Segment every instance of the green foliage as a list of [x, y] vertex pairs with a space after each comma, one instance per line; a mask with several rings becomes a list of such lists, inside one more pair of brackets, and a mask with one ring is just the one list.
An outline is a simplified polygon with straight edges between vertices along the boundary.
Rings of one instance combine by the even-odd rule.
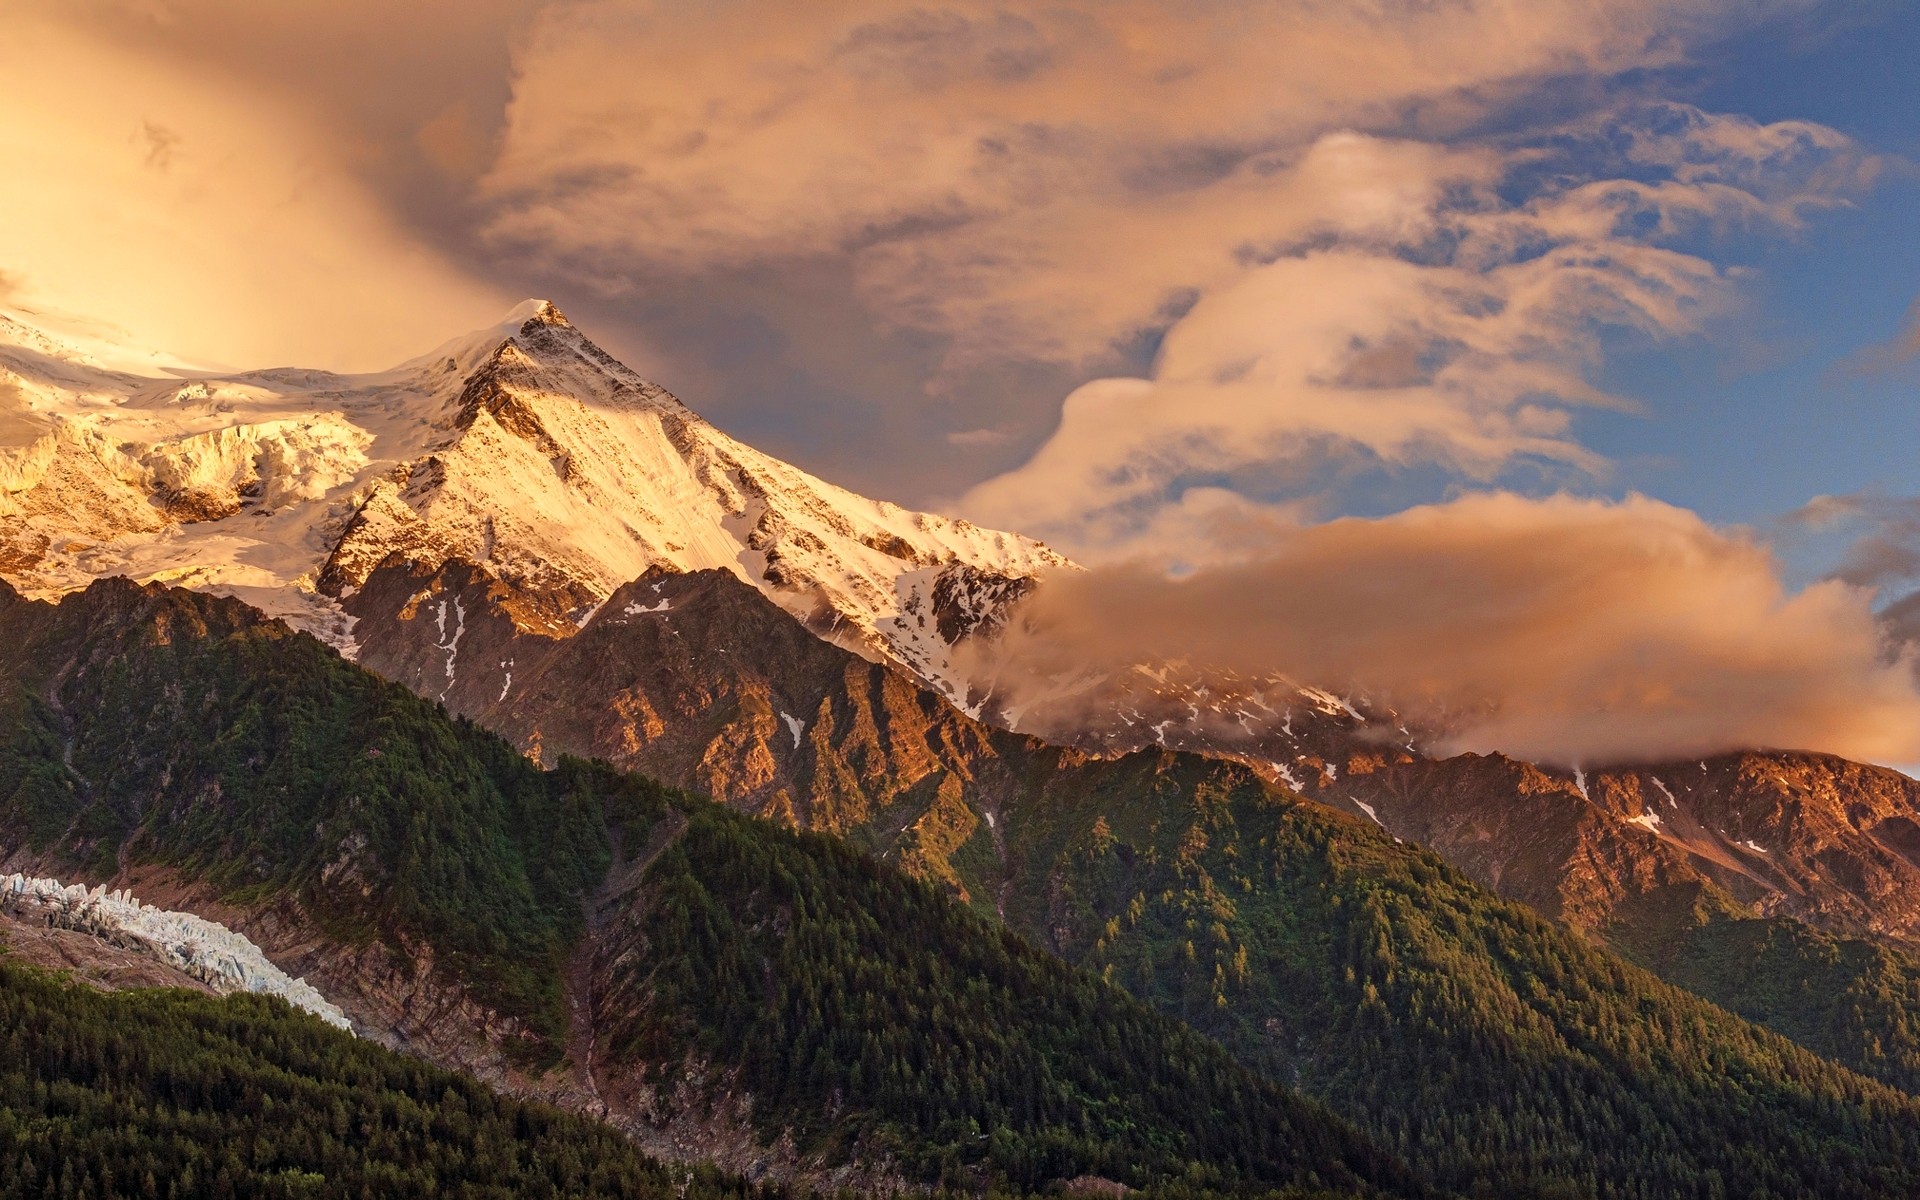
[[1029, 1187], [1094, 1172], [1183, 1192], [1251, 1185], [1364, 1192], [1399, 1169], [1342, 1120], [1260, 1079], [1205, 1039], [955, 906], [940, 894], [828, 838], [796, 836], [604, 766], [569, 759], [544, 772], [500, 740], [227, 600], [107, 582], [57, 607], [0, 601], [0, 637], [26, 650], [0, 657], [0, 695], [11, 695], [17, 718], [0, 728], [0, 795], [25, 795], [58, 834], [41, 845], [106, 875], [120, 859], [167, 864], [254, 905], [292, 898], [337, 938], [379, 937], [425, 951], [493, 1008], [535, 1021], [556, 1061], [567, 1026], [564, 986], [617, 844], [657, 855], [630, 893], [614, 888], [597, 955], [623, 964], [624, 992], [587, 998], [630, 1064], [663, 1082], [694, 1056], [710, 1069], [709, 1097], [746, 1082], [767, 1142], [787, 1131], [825, 1162], [889, 1163], [919, 1180]]
[[[998, 822], [1005, 855], [952, 805], [918, 839], [929, 873], [967, 891], [973, 912], [829, 839], [786, 833], [590, 763], [540, 771], [503, 743], [228, 602], [117, 583], [59, 607], [0, 602], [0, 800], [9, 850], [35, 845], [103, 872], [126, 860], [165, 863], [258, 905], [292, 897], [337, 935], [425, 948], [500, 1010], [524, 1015], [559, 1042], [565, 974], [595, 895], [606, 901], [595, 951], [611, 982], [593, 1001], [610, 1055], [667, 1082], [695, 1074], [708, 1097], [744, 1090], [763, 1137], [786, 1135], [825, 1161], [885, 1161], [926, 1183], [1030, 1189], [1088, 1172], [1184, 1195], [1256, 1187], [1406, 1190], [1396, 1161], [1463, 1195], [1862, 1197], [1920, 1194], [1920, 1106], [1764, 1031], [1475, 886], [1432, 856], [1269, 786], [1233, 764], [1151, 753], [1057, 770], [1037, 754]], [[1910, 1005], [1908, 966], [1754, 927], [1703, 933], [1698, 968], [1725, 996], [1893, 1079], [1911, 1067], [1910, 1037], [1863, 1043], [1857, 1032]], [[1777, 992], [1740, 961], [1818, 963], [1827, 955], [1834, 1000]], [[1217, 1040], [1242, 1063], [1100, 982], [1099, 974]], [[1012, 929], [1055, 948], [1086, 973], [1029, 948]], [[1294, 1086], [1362, 1128], [1363, 1134], [1275, 1083]], [[635, 855], [601, 891], [618, 844]]]
[[0, 959], [0, 1198], [79, 1197], [467, 1198], [578, 1197], [775, 1200], [779, 1194], [703, 1168], [669, 1167], [647, 1158], [607, 1126], [501, 1096], [475, 1082], [343, 1034], [274, 1000], [243, 996], [215, 999], [181, 990], [100, 993]]
[[82, 808], [75, 778], [62, 764], [63, 742], [56, 718], [46, 705], [22, 687], [0, 690], [0, 817], [25, 834], [28, 848], [44, 852], [74, 823]]
[[613, 1007], [633, 1015], [610, 1032], [617, 1055], [674, 1066], [687, 1059], [727, 1064], [756, 1099], [755, 1119], [767, 1138], [790, 1129], [804, 1152], [885, 1154], [914, 1178], [962, 1187], [982, 1178], [1022, 1190], [1085, 1173], [1141, 1184], [1330, 1186], [1352, 1195], [1399, 1176], [1396, 1166], [1315, 1104], [1259, 1079], [1207, 1040], [956, 905], [933, 889], [822, 835], [792, 833], [697, 800], [688, 805], [685, 829], [645, 870], [645, 900], [625, 915]]
[[0, 724], [0, 797], [35, 849], [52, 845], [79, 870], [110, 875], [120, 859], [173, 866], [251, 904], [289, 894], [336, 936], [431, 946], [454, 975], [551, 1038], [563, 1028], [562, 965], [581, 928], [581, 896], [603, 876], [610, 858], [600, 792], [618, 777], [577, 764], [544, 773], [496, 737], [346, 663], [314, 639], [251, 619], [234, 603], [182, 592], [141, 593], [118, 581], [98, 586], [93, 606], [14, 606], [7, 632], [27, 644], [5, 660], [0, 689], [12, 719]]
[[1140, 792], [1124, 762], [1109, 765], [1133, 798], [1121, 809], [1105, 805], [1097, 778], [1078, 793], [1057, 789], [1044, 822], [1014, 830], [1054, 899], [1049, 917], [1063, 952], [1224, 1042], [1239, 1058], [1324, 1100], [1443, 1186], [1471, 1195], [1869, 1197], [1920, 1193], [1920, 1106], [1669, 985], [1517, 906], [1495, 899], [1430, 854], [1396, 844], [1376, 828], [1292, 798], [1226, 766], [1169, 769], [1154, 794]]
[[1710, 920], [1642, 951], [1649, 966], [1664, 978], [1786, 1036], [1821, 1055], [1913, 1094], [1920, 1095], [1920, 959], [1904, 952], [1860, 940], [1837, 938], [1790, 919]]

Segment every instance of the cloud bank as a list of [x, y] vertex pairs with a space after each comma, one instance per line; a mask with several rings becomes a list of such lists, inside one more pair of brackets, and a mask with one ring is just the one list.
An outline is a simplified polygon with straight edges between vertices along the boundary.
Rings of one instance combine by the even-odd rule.
[[973, 488], [963, 505], [988, 522], [1012, 517], [1089, 555], [1119, 554], [1165, 501], [1195, 480], [1238, 479], [1244, 488], [1295, 493], [1342, 471], [1433, 464], [1459, 479], [1485, 484], [1523, 463], [1548, 480], [1602, 477], [1606, 464], [1576, 439], [1572, 415], [1581, 406], [1628, 406], [1588, 383], [1610, 330], [1656, 339], [1688, 335], [1735, 301], [1735, 278], [1700, 252], [1676, 248], [1730, 226], [1795, 229], [1809, 211], [1843, 202], [1871, 177], [1875, 164], [1834, 131], [1797, 122], [1764, 125], [1669, 104], [1639, 106], [1562, 126], [1542, 144], [1449, 149], [1342, 133], [1321, 136], [1287, 173], [1296, 217], [1287, 243], [1198, 300], [1165, 334], [1149, 376], [1092, 380], [1067, 398], [1058, 428], [1025, 465]]
[[[1823, 750], [1873, 762], [1920, 760], [1920, 705], [1911, 650], [1895, 648], [1870, 609], [1871, 592], [1835, 579], [1789, 594], [1767, 549], [1747, 537], [1716, 530], [1690, 512], [1636, 495], [1620, 502], [1488, 492], [1379, 519], [1302, 524], [1232, 505], [1219, 514], [1259, 556], [1212, 564], [1177, 578], [1148, 563], [1053, 575], [1026, 603], [1003, 639], [974, 664], [1013, 705], [1058, 691], [1062, 679], [1157, 658], [1253, 675], [1274, 671], [1387, 704], [1442, 734], [1441, 751], [1502, 751], [1529, 759], [1572, 764], [1691, 757], [1737, 747]], [[1069, 721], [1072, 712], [1040, 705], [1040, 721]]]

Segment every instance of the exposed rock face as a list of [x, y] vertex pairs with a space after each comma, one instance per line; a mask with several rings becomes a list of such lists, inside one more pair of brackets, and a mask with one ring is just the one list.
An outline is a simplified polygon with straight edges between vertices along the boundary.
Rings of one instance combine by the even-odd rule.
[[1896, 771], [1818, 754], [1750, 751], [1695, 761], [1568, 771], [1547, 769], [1498, 756], [1465, 755], [1443, 760], [1378, 756], [1358, 748], [1335, 780], [1314, 781], [1307, 794], [1377, 819], [1396, 835], [1432, 847], [1484, 884], [1577, 927], [1630, 943], [1669, 923], [1693, 923], [1709, 914], [1791, 916], [1835, 933], [1920, 946], [1920, 784]]
[[1046, 786], [1046, 773], [1085, 758], [972, 720], [903, 673], [823, 641], [729, 572], [651, 573], [620, 589], [581, 626], [543, 636], [513, 618], [518, 592], [473, 564], [454, 562], [430, 572], [391, 561], [346, 602], [361, 623], [362, 664], [443, 702], [545, 759], [561, 753], [598, 757], [711, 795], [737, 808], [795, 825], [848, 835], [872, 849], [894, 855], [971, 896], [947, 861], [975, 832], [991, 847], [994, 820], [1003, 804]]

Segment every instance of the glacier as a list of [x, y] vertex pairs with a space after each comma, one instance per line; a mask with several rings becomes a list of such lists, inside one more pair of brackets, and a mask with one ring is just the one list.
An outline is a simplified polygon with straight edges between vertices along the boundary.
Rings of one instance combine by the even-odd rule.
[[140, 951], [208, 985], [221, 995], [243, 992], [278, 997], [340, 1029], [351, 1032], [350, 1019], [304, 979], [293, 978], [269, 961], [253, 941], [225, 926], [190, 913], [164, 910], [140, 902], [123, 889], [110, 890], [15, 873], [0, 878], [0, 910], [21, 919], [42, 919], [51, 926], [86, 933]]

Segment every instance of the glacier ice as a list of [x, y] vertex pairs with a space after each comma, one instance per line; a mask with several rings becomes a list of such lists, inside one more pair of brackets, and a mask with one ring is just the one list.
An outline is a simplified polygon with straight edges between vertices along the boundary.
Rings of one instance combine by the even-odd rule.
[[140, 902], [123, 889], [108, 891], [104, 886], [64, 885], [59, 880], [15, 874], [0, 877], [0, 909], [20, 918], [44, 918], [49, 925], [102, 937], [142, 952], [202, 982], [221, 994], [244, 992], [277, 996], [341, 1029], [351, 1032], [349, 1018], [303, 979], [292, 978], [269, 961], [253, 941], [220, 924], [189, 913], [164, 910]]

